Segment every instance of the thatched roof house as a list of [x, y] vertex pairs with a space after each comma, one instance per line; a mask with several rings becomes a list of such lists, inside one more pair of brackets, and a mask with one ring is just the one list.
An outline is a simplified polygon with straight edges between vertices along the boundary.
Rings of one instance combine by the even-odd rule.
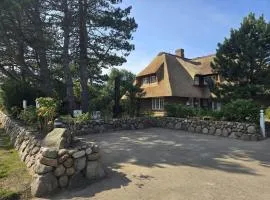
[[143, 90], [145, 94], [142, 100], [142, 104], [141, 106], [143, 111], [163, 111], [164, 106], [164, 102], [169, 103], [181, 103], [192, 106], [205, 107], [215, 107], [215, 104], [212, 105], [212, 95], [208, 86], [209, 78], [219, 82], [219, 76], [212, 71], [211, 64], [215, 55], [211, 55], [192, 59], [185, 58], [183, 49], [177, 50], [175, 55], [163, 52], [159, 53], [147, 67], [136, 76], [136, 82]]

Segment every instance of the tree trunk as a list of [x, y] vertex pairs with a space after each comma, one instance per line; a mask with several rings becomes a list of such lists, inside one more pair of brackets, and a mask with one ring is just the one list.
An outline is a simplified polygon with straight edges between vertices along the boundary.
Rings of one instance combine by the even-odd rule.
[[41, 79], [40, 86], [41, 90], [48, 96], [51, 96], [52, 94], [52, 86], [50, 72], [48, 66], [46, 51], [46, 41], [42, 28], [42, 22], [39, 9], [39, 1], [38, 1], [36, 2], [35, 3], [35, 9], [33, 13], [33, 20], [35, 27], [37, 35], [38, 43], [34, 45], [39, 59], [40, 75], [40, 81]]
[[68, 112], [72, 115], [73, 113], [74, 103], [73, 84], [71, 72], [69, 62], [69, 54], [70, 34], [70, 29], [71, 17], [68, 6], [68, 0], [64, 0], [63, 2], [64, 14], [63, 25], [64, 37], [63, 56], [63, 65], [65, 73], [66, 94], [66, 96], [68, 104]]
[[88, 79], [87, 60], [87, 45], [88, 41], [87, 36], [86, 21], [85, 16], [86, 18], [86, 6], [87, 8], [86, 0], [79, 0], [79, 49], [80, 53], [79, 64], [79, 68], [80, 82], [82, 90], [81, 95], [81, 102], [82, 112], [84, 113], [88, 112], [89, 104], [89, 98], [88, 83]]

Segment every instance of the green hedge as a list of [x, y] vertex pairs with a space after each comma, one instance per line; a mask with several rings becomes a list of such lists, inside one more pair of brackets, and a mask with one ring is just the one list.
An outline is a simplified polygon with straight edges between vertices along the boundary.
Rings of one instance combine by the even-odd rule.
[[233, 101], [222, 106], [222, 109], [219, 111], [208, 110], [195, 108], [179, 104], [169, 104], [165, 105], [165, 109], [168, 117], [177, 117], [181, 118], [198, 117], [202, 119], [206, 117], [211, 118], [215, 120], [223, 120], [230, 121], [245, 122], [249, 122], [258, 123], [259, 121], [259, 112], [260, 108], [258, 104], [251, 100], [238, 99], [238, 100]]

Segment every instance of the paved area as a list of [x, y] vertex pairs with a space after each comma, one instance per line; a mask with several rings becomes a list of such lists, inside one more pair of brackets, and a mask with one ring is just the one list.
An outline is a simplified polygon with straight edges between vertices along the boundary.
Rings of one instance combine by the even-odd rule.
[[217, 200], [252, 200], [256, 199], [265, 200], [270, 200], [270, 139], [259, 142], [245, 142], [232, 139], [213, 136], [197, 134], [191, 134], [187, 132], [154, 128], [149, 129], [132, 131], [123, 131], [85, 136], [84, 139], [95, 141], [100, 144], [103, 150], [103, 156], [104, 164], [108, 167], [107, 172], [107, 177], [103, 180], [81, 189], [59, 193], [50, 199], [76, 199], [113, 200], [145, 199], [146, 200]]

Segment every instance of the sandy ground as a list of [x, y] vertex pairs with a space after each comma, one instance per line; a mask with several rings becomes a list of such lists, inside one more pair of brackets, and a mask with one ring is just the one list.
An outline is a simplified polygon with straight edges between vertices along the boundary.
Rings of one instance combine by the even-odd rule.
[[153, 200], [253, 200], [257, 199], [264, 200], [270, 200], [270, 139], [259, 142], [245, 142], [232, 139], [213, 136], [197, 134], [191, 134], [187, 132], [154, 128], [134, 131], [124, 131], [84, 136], [84, 139], [94, 141], [100, 144], [103, 150], [103, 161], [105, 166], [107, 166], [107, 177], [101, 181], [80, 189], [61, 192], [49, 198], [52, 199], [74, 199], [111, 200], [134, 200], [138, 199]]

